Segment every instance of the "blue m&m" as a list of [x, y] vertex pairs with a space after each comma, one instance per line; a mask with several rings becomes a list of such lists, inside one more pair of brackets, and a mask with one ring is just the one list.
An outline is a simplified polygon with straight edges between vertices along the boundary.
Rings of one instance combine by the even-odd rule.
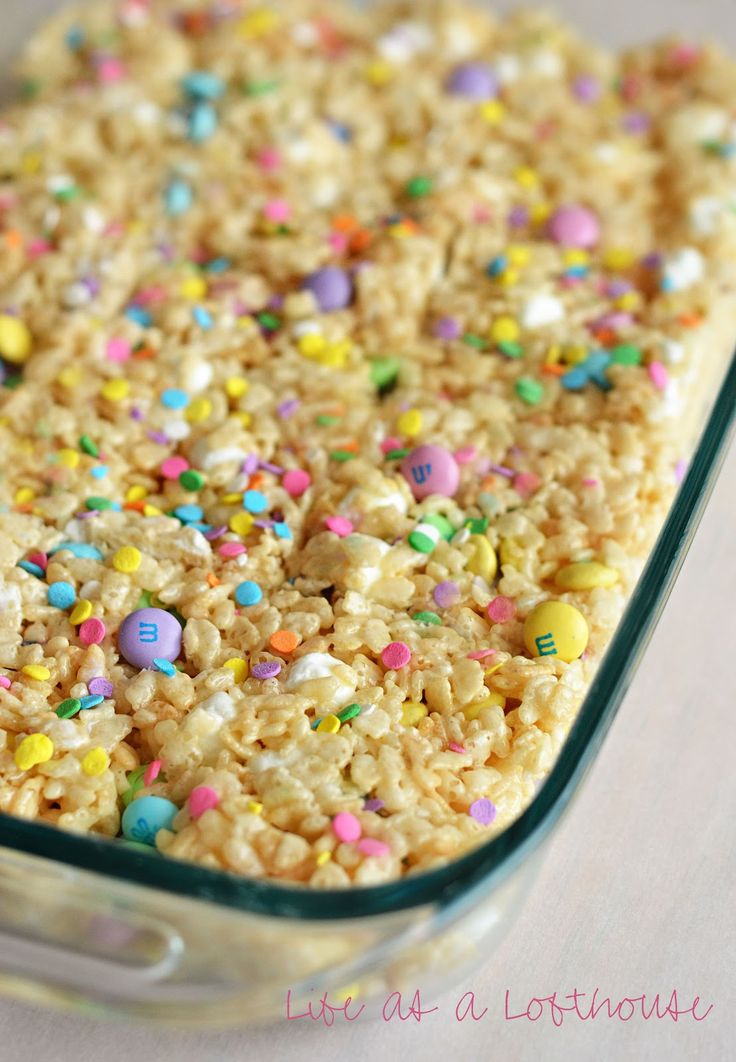
[[156, 834], [162, 829], [172, 830], [173, 821], [179, 810], [176, 804], [165, 798], [157, 796], [145, 796], [132, 801], [125, 810], [122, 817], [122, 828], [123, 836], [128, 840], [155, 847]]

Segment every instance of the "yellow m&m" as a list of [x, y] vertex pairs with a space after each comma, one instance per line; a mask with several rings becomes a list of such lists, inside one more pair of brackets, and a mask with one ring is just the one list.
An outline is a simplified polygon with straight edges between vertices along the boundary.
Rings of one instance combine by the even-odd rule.
[[533, 657], [556, 656], [567, 663], [580, 657], [588, 644], [589, 632], [587, 623], [581, 612], [573, 606], [560, 601], [547, 601], [536, 606], [525, 620], [523, 632], [526, 648]]
[[555, 583], [560, 589], [576, 591], [587, 590], [599, 587], [612, 587], [619, 579], [619, 572], [598, 562], [577, 562], [563, 568], [555, 575]]

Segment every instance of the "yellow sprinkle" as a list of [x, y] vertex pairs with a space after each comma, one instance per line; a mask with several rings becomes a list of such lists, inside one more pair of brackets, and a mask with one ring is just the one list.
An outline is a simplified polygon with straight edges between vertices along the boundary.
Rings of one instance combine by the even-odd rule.
[[506, 117], [506, 108], [499, 100], [490, 100], [481, 104], [479, 109], [482, 117], [490, 124], [495, 125], [500, 123]]
[[231, 492], [221, 496], [221, 502], [228, 505], [233, 504], [242, 504], [243, 496], [242, 492]]
[[57, 382], [66, 389], [72, 389], [78, 386], [81, 381], [81, 370], [75, 366], [68, 366], [60, 371], [57, 377]]
[[249, 382], [243, 377], [229, 377], [225, 383], [225, 388], [227, 395], [231, 398], [236, 399], [241, 397], [246, 394], [249, 389]]
[[310, 332], [300, 337], [298, 343], [299, 350], [302, 355], [309, 358], [317, 357], [323, 353], [326, 348], [327, 342], [322, 334], [314, 332]]
[[210, 399], [203, 397], [196, 397], [187, 408], [185, 414], [186, 420], [191, 423], [200, 423], [208, 419], [212, 412], [213, 407]]
[[501, 285], [510, 287], [515, 285], [519, 282], [520, 278], [519, 270], [513, 267], [508, 267], [496, 277], [496, 282]]
[[522, 568], [524, 555], [523, 550], [515, 540], [511, 539], [503, 539], [500, 544], [499, 550], [499, 554], [501, 565], [510, 565], [518, 569]]
[[569, 565], [558, 571], [555, 577], [555, 583], [561, 589], [571, 591], [579, 591], [588, 590], [599, 587], [611, 587], [619, 581], [619, 572], [598, 562], [577, 562]]
[[566, 250], [563, 256], [564, 264], [568, 267], [572, 267], [585, 266], [589, 264], [590, 258], [589, 254], [585, 250], [576, 248], [571, 248]]
[[151, 504], [145, 504], [143, 508], [143, 515], [146, 517], [150, 517], [157, 516], [162, 514], [162, 510], [159, 508]]
[[518, 184], [524, 188], [529, 189], [536, 187], [539, 183], [539, 177], [535, 170], [529, 167], [520, 167], [514, 172], [514, 177]]
[[344, 340], [337, 343], [333, 343], [328, 345], [322, 354], [317, 357], [321, 364], [331, 368], [343, 368], [352, 349], [352, 345], [349, 340]]
[[490, 338], [494, 343], [515, 342], [518, 340], [521, 334], [521, 330], [516, 320], [509, 316], [500, 316], [493, 322], [490, 332]]
[[258, 329], [258, 327], [254, 317], [250, 315], [243, 315], [238, 318], [236, 324], [238, 328], [246, 331], [255, 333]]
[[49, 679], [51, 674], [49, 669], [42, 665], [30, 664], [25, 666], [21, 669], [23, 674], [36, 681], [45, 681]]
[[17, 505], [25, 505], [32, 501], [36, 496], [35, 491], [29, 487], [22, 487], [14, 494], [14, 500]]
[[247, 673], [247, 665], [245, 660], [241, 658], [232, 658], [224, 663], [223, 667], [232, 671], [236, 682], [239, 683], [243, 682]]
[[544, 363], [546, 365], [553, 365], [558, 364], [562, 356], [562, 347], [558, 344], [554, 344], [549, 347], [545, 356]]
[[636, 291], [631, 291], [623, 294], [615, 299], [614, 304], [615, 308], [624, 311], [628, 312], [636, 310], [642, 305], [642, 297], [640, 292]]
[[416, 726], [420, 720], [428, 715], [428, 707], [424, 704], [417, 702], [408, 701], [403, 703], [401, 708], [402, 716], [402, 724], [407, 727], [412, 726]]
[[31, 175], [36, 174], [39, 170], [43, 160], [42, 156], [39, 152], [31, 151], [25, 153], [21, 160], [21, 170], [26, 175]]
[[115, 402], [123, 399], [129, 394], [129, 384], [127, 380], [120, 378], [116, 378], [107, 381], [101, 388], [101, 396], [108, 400]]
[[252, 420], [252, 414], [246, 411], [237, 411], [234, 415], [241, 423], [242, 427], [246, 428], [250, 427]]
[[79, 625], [91, 616], [93, 611], [92, 603], [86, 599], [80, 599], [73, 608], [69, 618], [72, 625]]
[[393, 77], [394, 72], [392, 68], [387, 62], [380, 60], [373, 61], [366, 67], [365, 74], [368, 81], [376, 87], [380, 87], [388, 83]]
[[140, 566], [142, 559], [142, 554], [135, 546], [123, 546], [117, 550], [112, 559], [113, 567], [119, 572], [128, 574], [137, 571]]
[[548, 202], [540, 201], [532, 204], [530, 212], [531, 219], [534, 224], [541, 224], [548, 220], [552, 210], [551, 206]]
[[79, 465], [80, 457], [79, 453], [77, 451], [66, 448], [65, 449], [59, 450], [56, 455], [58, 463], [67, 468], [74, 469]]
[[477, 719], [480, 713], [484, 708], [493, 707], [499, 707], [504, 708], [506, 703], [506, 698], [501, 694], [495, 691], [491, 691], [488, 696], [479, 701], [467, 706], [463, 709], [463, 713], [466, 719], [470, 721]]
[[483, 535], [471, 535], [469, 540], [472, 546], [472, 551], [466, 566], [466, 570], [481, 577], [490, 584], [496, 575], [498, 564], [495, 551], [488, 538]]
[[14, 760], [17, 767], [22, 770], [30, 770], [33, 766], [44, 763], [52, 758], [54, 751], [54, 745], [50, 738], [43, 734], [32, 734], [23, 738], [16, 748], [14, 755]]
[[237, 32], [246, 39], [250, 39], [265, 35], [275, 30], [279, 24], [280, 18], [276, 12], [268, 8], [256, 8], [239, 21], [237, 25]]
[[504, 662], [502, 661], [493, 665], [489, 668], [484, 671], [484, 677], [490, 676], [494, 674], [498, 671], [504, 666]]
[[259, 802], [254, 800], [249, 800], [246, 806], [248, 811], [253, 814], [260, 815], [263, 810], [263, 804]]
[[319, 853], [316, 858], [316, 863], [319, 867], [323, 866], [327, 863], [332, 859], [332, 854], [328, 849]]
[[249, 513], [243, 511], [237, 513], [230, 517], [229, 524], [230, 530], [242, 537], [247, 536], [252, 529], [254, 522], [254, 517]]
[[202, 299], [207, 295], [208, 289], [208, 285], [205, 279], [196, 275], [192, 275], [184, 280], [180, 288], [180, 292], [183, 297], [195, 301]]
[[321, 719], [316, 728], [317, 731], [331, 733], [337, 733], [341, 727], [341, 723], [337, 716], [331, 713]]
[[403, 412], [397, 417], [396, 426], [400, 434], [410, 438], [414, 437], [420, 434], [422, 427], [423, 419], [421, 411], [417, 409], [410, 409]]
[[506, 257], [512, 266], [522, 267], [528, 264], [531, 258], [532, 252], [531, 248], [527, 246], [519, 244], [512, 244], [507, 247], [506, 252]]
[[24, 363], [31, 353], [32, 345], [32, 339], [30, 331], [24, 322], [10, 315], [0, 313], [0, 354], [4, 360], [16, 364]]
[[635, 258], [634, 252], [628, 248], [609, 248], [604, 252], [603, 259], [603, 264], [605, 268], [613, 271], [623, 271], [628, 269], [634, 264]]
[[564, 350], [562, 358], [566, 365], [576, 365], [586, 360], [588, 356], [589, 352], [588, 348], [584, 345], [580, 344], [569, 344]]
[[104, 748], [100, 747], [95, 747], [86, 753], [81, 762], [82, 771], [87, 775], [93, 777], [101, 775], [106, 771], [110, 764], [110, 757]]
[[135, 502], [143, 500], [147, 496], [148, 492], [144, 486], [140, 485], [133, 485], [126, 491], [125, 498], [126, 502]]

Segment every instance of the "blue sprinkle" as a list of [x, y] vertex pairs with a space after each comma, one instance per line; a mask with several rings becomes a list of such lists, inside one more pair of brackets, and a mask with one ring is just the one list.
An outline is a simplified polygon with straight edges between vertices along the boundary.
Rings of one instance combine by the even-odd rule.
[[257, 490], [247, 490], [243, 496], [243, 507], [249, 512], [255, 514], [264, 512], [268, 506], [268, 500], [264, 494]]
[[176, 388], [171, 388], [164, 391], [161, 396], [161, 403], [167, 408], [177, 410], [186, 408], [190, 402], [190, 396], [183, 390]]
[[329, 120], [327, 123], [334, 135], [338, 140], [344, 143], [349, 143], [353, 138], [353, 132], [349, 126], [336, 120]]
[[133, 305], [126, 308], [124, 312], [126, 317], [133, 322], [145, 328], [150, 327], [153, 322], [152, 314], [142, 307]]
[[188, 125], [188, 136], [191, 141], [198, 144], [204, 143], [213, 135], [217, 128], [218, 120], [216, 111], [209, 103], [203, 101], [195, 103], [190, 113]]
[[193, 315], [196, 322], [205, 330], [210, 330], [213, 326], [213, 319], [207, 310], [202, 307], [195, 307], [193, 310]]
[[245, 606], [249, 606], [257, 604], [262, 599], [263, 595], [262, 591], [258, 584], [250, 580], [246, 580], [237, 586], [235, 590], [235, 598], [238, 604]]
[[566, 389], [572, 391], [578, 391], [583, 389], [588, 380], [588, 376], [587, 369], [582, 365], [577, 365], [563, 375], [560, 379], [561, 385]]
[[565, 275], [572, 278], [583, 278], [588, 275], [589, 269], [583, 265], [579, 265], [568, 268], [565, 272]]
[[194, 194], [192, 188], [187, 182], [180, 178], [175, 178], [168, 185], [165, 192], [165, 204], [167, 212], [170, 216], [176, 217], [185, 214], [192, 206], [194, 199]]
[[208, 272], [216, 274], [221, 274], [227, 271], [231, 265], [231, 261], [224, 257], [219, 257], [204, 264], [203, 269]]
[[95, 707], [104, 701], [104, 695], [88, 695], [80, 698], [81, 710], [87, 710]]
[[154, 658], [152, 662], [155, 668], [165, 674], [169, 677], [173, 677], [176, 673], [176, 667], [170, 662], [163, 658]]
[[196, 522], [191, 522], [188, 526], [204, 534], [211, 530], [213, 525], [204, 523]]
[[507, 267], [508, 263], [506, 256], [501, 255], [492, 260], [487, 267], [486, 272], [489, 277], [494, 278], [503, 273]]
[[86, 543], [76, 542], [63, 542], [47, 551], [52, 555], [62, 551], [68, 551], [78, 558], [82, 558], [98, 560], [103, 560], [103, 555], [99, 549], [92, 545]]
[[665, 275], [661, 280], [660, 287], [663, 292], [670, 292], [674, 290], [674, 284], [673, 280], [669, 277]]
[[108, 474], [108, 466], [100, 464], [94, 467], [90, 470], [90, 474], [97, 479], [101, 479], [105, 478]]
[[22, 560], [17, 563], [18, 567], [40, 579], [44, 579], [45, 573], [43, 569], [34, 563], [27, 560]]
[[584, 366], [589, 378], [599, 387], [603, 390], [611, 390], [611, 385], [606, 375], [606, 370], [611, 362], [611, 356], [606, 350], [598, 350], [591, 353], [585, 361]]
[[65, 36], [65, 42], [68, 48], [72, 51], [79, 51], [85, 40], [85, 32], [80, 26], [72, 26], [67, 32]]
[[287, 540], [292, 540], [293, 536], [292, 532], [288, 525], [284, 522], [275, 522], [273, 525], [273, 530], [277, 537]]
[[74, 603], [76, 599], [76, 593], [74, 587], [69, 583], [65, 581], [58, 581], [48, 586], [47, 598], [49, 605], [63, 610], [71, 607]]
[[225, 85], [222, 79], [213, 73], [202, 71], [193, 71], [183, 79], [182, 86], [185, 92], [194, 99], [212, 100], [221, 97], [225, 90]]
[[203, 516], [203, 510], [200, 506], [192, 504], [183, 504], [174, 508], [174, 513], [175, 517], [184, 523], [194, 523], [201, 520]]

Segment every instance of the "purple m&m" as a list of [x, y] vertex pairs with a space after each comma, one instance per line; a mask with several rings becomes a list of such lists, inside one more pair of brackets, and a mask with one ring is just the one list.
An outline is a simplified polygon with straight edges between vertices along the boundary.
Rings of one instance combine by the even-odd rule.
[[600, 224], [597, 216], [588, 208], [578, 205], [568, 205], [560, 208], [552, 216], [549, 222], [548, 229], [550, 237], [557, 243], [565, 247], [574, 248], [591, 248], [599, 242], [601, 234]]
[[451, 94], [458, 95], [477, 101], [483, 101], [495, 98], [498, 94], [499, 88], [498, 80], [492, 69], [484, 63], [476, 62], [469, 62], [457, 66], [449, 76], [446, 87]]
[[432, 445], [423, 445], [412, 451], [404, 460], [401, 466], [401, 471], [408, 483], [416, 500], [420, 500], [430, 495], [435, 494], [451, 497], [457, 492], [460, 476], [458, 464], [452, 454], [444, 448]]
[[319, 270], [309, 275], [304, 282], [302, 287], [312, 292], [322, 312], [329, 312], [343, 309], [349, 305], [353, 296], [353, 285], [350, 277], [346, 271], [338, 267], [330, 266]]
[[121, 624], [118, 634], [118, 646], [121, 653], [129, 663], [141, 669], [152, 668], [154, 659], [162, 659], [172, 662], [180, 655], [182, 639], [182, 628], [173, 615], [161, 609], [155, 608], [144, 608], [129, 614]]

